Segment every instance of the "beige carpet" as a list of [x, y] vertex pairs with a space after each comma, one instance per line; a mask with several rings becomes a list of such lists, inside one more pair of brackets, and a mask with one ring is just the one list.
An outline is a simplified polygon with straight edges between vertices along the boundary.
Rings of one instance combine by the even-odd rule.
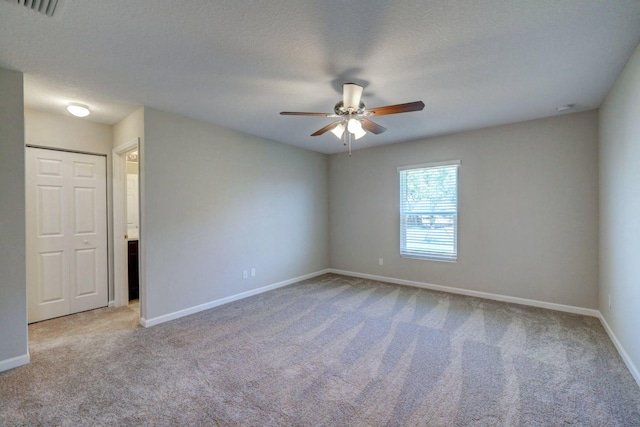
[[640, 389], [620, 359], [598, 319], [333, 275], [326, 275], [147, 329], [137, 327], [137, 313], [133, 308], [103, 309], [31, 325], [29, 329], [32, 364], [0, 374], [0, 425], [76, 425], [335, 426], [640, 426]]

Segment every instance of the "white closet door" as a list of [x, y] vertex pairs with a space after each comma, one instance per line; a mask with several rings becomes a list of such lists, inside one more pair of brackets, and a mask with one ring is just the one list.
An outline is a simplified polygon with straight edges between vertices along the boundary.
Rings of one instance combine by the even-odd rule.
[[29, 323], [96, 308], [108, 305], [106, 180], [106, 157], [27, 147], [26, 164], [27, 267], [28, 319]]

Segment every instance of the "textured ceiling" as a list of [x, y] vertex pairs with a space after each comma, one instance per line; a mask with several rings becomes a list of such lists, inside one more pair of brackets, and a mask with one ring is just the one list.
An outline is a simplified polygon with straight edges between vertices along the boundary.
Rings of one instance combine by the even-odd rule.
[[142, 104], [327, 154], [345, 150], [331, 132], [317, 138], [309, 135], [332, 120], [328, 118], [279, 116], [280, 110], [330, 112], [340, 97], [340, 84], [348, 80], [365, 85], [364, 102], [369, 107], [423, 100], [424, 111], [376, 118], [376, 122], [388, 128], [383, 135], [366, 135], [354, 148], [405, 141], [429, 136], [556, 115], [556, 106], [573, 103], [579, 111], [598, 107], [640, 39], [640, 0], [459, 0], [437, 1], [364, 0], [338, 1], [262, 0], [230, 1], [190, 0], [64, 0], [52, 19], [9, 1], [0, 1], [0, 66], [25, 72], [25, 106], [61, 113], [70, 100], [88, 104], [93, 112], [91, 120], [114, 124]]

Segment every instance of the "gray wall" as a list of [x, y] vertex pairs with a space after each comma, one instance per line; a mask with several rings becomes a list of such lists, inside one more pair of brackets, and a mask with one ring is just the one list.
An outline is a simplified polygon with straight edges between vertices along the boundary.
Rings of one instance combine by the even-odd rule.
[[[149, 319], [324, 269], [328, 267], [328, 199], [327, 156], [248, 135], [150, 108], [144, 108], [145, 138], [143, 146], [141, 176], [145, 183], [141, 203], [143, 223], [141, 229], [146, 267], [146, 318]], [[257, 276], [242, 279], [242, 271], [256, 268]]]
[[3, 361], [28, 354], [27, 339], [26, 275], [25, 260], [25, 210], [24, 141], [23, 82], [22, 73], [0, 68], [0, 249], [0, 365]]
[[[95, 154], [106, 155], [107, 181], [107, 196], [108, 244], [109, 258], [111, 261], [113, 252], [112, 205], [112, 163], [113, 127], [109, 125], [93, 122], [87, 119], [75, 117], [65, 113], [57, 114], [30, 109], [24, 109], [25, 123], [25, 144], [69, 150]], [[113, 300], [113, 264], [109, 261], [109, 300]]]
[[[419, 141], [359, 150], [350, 158], [345, 154], [331, 155], [330, 160], [330, 241], [331, 267], [344, 270], [587, 308], [596, 309], [598, 305], [598, 221], [597, 112], [591, 111], [432, 138]], [[399, 254], [398, 166], [450, 160], [461, 159], [459, 178], [459, 198], [458, 263], [450, 263], [401, 258]], [[384, 266], [378, 266], [378, 258], [384, 258]]]
[[57, 114], [26, 108], [24, 112], [25, 118], [25, 144], [43, 146], [78, 151], [88, 153], [111, 155], [113, 140], [113, 126], [94, 122], [83, 118], [78, 118], [65, 113]]
[[[639, 46], [614, 85], [600, 111], [600, 274], [600, 311], [624, 348], [635, 367], [636, 379], [640, 382], [640, 293], [640, 50]], [[609, 295], [612, 299], [609, 308]]]
[[136, 138], [140, 138], [143, 139], [144, 135], [144, 107], [141, 107], [133, 112], [116, 124], [113, 128], [113, 147], [115, 148]]

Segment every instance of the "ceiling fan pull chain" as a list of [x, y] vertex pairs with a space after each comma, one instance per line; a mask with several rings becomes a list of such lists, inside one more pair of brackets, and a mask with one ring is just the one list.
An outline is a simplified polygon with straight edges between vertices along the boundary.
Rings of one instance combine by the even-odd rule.
[[343, 133], [341, 138], [345, 147], [347, 146], [347, 137], [348, 131], [346, 129], [346, 123], [345, 125], [345, 131]]
[[345, 132], [348, 133], [348, 147], [349, 157], [351, 157], [351, 144], [352, 140], [351, 133], [349, 132]]

